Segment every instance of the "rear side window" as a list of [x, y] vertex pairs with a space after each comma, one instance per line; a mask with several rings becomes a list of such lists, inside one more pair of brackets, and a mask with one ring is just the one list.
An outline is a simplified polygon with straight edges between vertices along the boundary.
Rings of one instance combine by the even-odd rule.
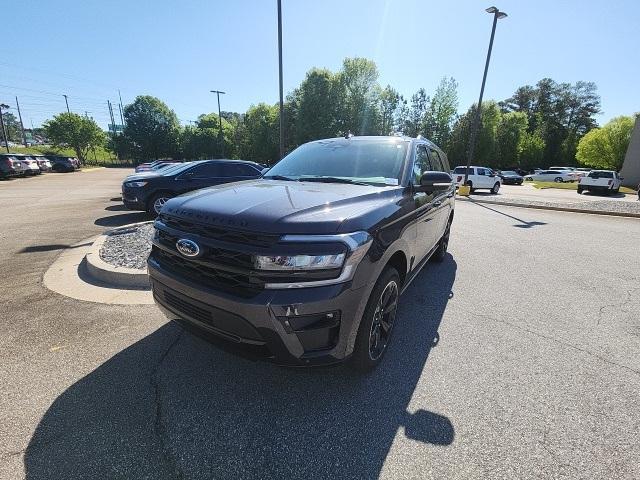
[[218, 163], [212, 163], [201, 164], [195, 167], [189, 171], [194, 178], [213, 178], [222, 176], [223, 166]]
[[229, 177], [249, 177], [256, 176], [260, 173], [251, 166], [239, 164], [226, 164], [223, 168], [222, 176]]
[[[457, 167], [454, 169], [454, 173], [457, 174], [465, 174], [467, 170], [467, 168], [465, 167]], [[473, 175], [474, 174], [474, 170], [473, 168], [469, 168], [469, 175]]]

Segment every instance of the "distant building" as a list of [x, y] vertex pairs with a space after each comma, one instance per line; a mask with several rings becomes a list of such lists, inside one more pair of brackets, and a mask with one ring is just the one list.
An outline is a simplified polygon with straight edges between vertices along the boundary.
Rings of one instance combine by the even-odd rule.
[[640, 183], [640, 116], [637, 115], [634, 128], [632, 132], [630, 143], [626, 153], [624, 162], [620, 174], [624, 178], [623, 185], [632, 188], [636, 188]]

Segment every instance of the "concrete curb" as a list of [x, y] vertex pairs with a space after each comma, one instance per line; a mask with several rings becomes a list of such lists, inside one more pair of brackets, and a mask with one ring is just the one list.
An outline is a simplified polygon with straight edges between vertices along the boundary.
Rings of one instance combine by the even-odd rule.
[[567, 207], [562, 207], [528, 204], [509, 202], [496, 201], [481, 199], [461, 197], [457, 196], [456, 200], [474, 203], [478, 203], [494, 205], [526, 208], [546, 210], [578, 213], [599, 215], [632, 218], [640, 218], [640, 213], [619, 212], [611, 211], [605, 211]]
[[142, 271], [138, 269], [134, 269], [125, 267], [117, 267], [104, 262], [100, 257], [99, 252], [106, 240], [112, 232], [151, 222], [138, 222], [107, 231], [96, 239], [85, 257], [87, 272], [97, 280], [105, 283], [123, 288], [134, 289], [149, 289], [150, 287], [146, 269]]

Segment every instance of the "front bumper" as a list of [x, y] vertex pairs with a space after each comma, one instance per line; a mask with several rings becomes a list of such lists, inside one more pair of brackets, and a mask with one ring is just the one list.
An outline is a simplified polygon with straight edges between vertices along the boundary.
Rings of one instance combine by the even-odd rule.
[[146, 199], [141, 189], [139, 188], [128, 188], [123, 186], [121, 192], [123, 204], [125, 205], [125, 207], [131, 210], [146, 210]]
[[169, 319], [177, 321], [215, 338], [239, 352], [243, 352], [281, 365], [300, 366], [328, 365], [343, 361], [349, 357], [353, 347], [350, 343], [353, 331], [358, 325], [367, 300], [368, 285], [354, 290], [350, 282], [322, 287], [281, 290], [263, 290], [250, 298], [237, 296], [200, 285], [163, 269], [151, 256], [148, 267], [154, 298]]

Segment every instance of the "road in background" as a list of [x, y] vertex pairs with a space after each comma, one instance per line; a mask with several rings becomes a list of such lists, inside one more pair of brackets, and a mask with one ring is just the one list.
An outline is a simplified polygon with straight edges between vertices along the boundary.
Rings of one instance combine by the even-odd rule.
[[299, 371], [252, 362], [224, 352], [166, 322], [154, 306], [113, 306], [73, 300], [48, 291], [41, 283], [43, 273], [62, 250], [109, 227], [144, 219], [144, 215], [123, 211], [118, 199], [122, 170], [101, 170], [0, 183], [0, 265], [0, 348], [0, 412], [0, 478], [337, 478], [640, 478], [640, 434], [640, 297], [638, 241], [640, 230], [639, 220], [511, 208], [458, 202], [448, 258], [441, 264], [429, 264], [404, 294], [394, 340], [382, 366], [369, 376], [357, 376], [344, 367]]
[[[527, 182], [520, 185], [502, 185], [498, 196], [503, 199], [511, 199], [530, 200], [550, 202], [556, 201], [561, 203], [568, 202], [574, 203], [606, 200], [614, 202], [625, 201], [638, 202], [638, 198], [637, 194], [626, 194], [620, 193], [616, 195], [606, 195], [589, 192], [578, 194], [576, 190], [560, 189], [553, 188], [537, 189]], [[490, 195], [487, 191], [481, 190], [473, 194], [481, 196]]]

